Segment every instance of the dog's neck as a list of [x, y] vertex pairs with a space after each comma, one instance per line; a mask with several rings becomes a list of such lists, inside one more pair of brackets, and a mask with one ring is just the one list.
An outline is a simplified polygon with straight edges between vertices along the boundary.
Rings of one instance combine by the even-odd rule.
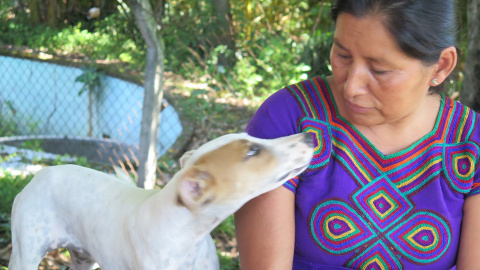
[[[138, 230], [141, 228], [145, 231], [145, 238], [156, 239], [159, 237], [166, 237], [171, 239], [163, 239], [163, 240], [175, 242], [180, 246], [186, 247], [183, 243], [178, 242], [183, 241], [187, 242], [187, 246], [191, 246], [196, 243], [202, 240], [223, 220], [237, 210], [230, 207], [215, 205], [211, 204], [207, 207], [201, 207], [193, 212], [182, 205], [178, 203], [178, 193], [176, 189], [177, 179], [174, 177], [163, 189], [156, 192], [145, 200], [138, 210], [135, 214], [133, 229]], [[157, 234], [159, 225], [163, 235]], [[182, 234], [182, 238], [177, 237], [179, 230]]]

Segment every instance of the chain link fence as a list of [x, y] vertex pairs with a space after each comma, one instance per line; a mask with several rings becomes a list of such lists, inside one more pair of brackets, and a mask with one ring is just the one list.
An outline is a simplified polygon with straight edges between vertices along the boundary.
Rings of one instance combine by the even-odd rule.
[[[136, 156], [138, 151], [143, 99], [143, 87], [131, 82], [107, 75], [94, 68], [79, 68], [48, 62], [5, 56], [0, 56], [0, 117], [0, 143], [11, 146], [29, 148], [55, 154], [86, 157], [88, 162], [129, 166], [132, 171], [137, 164]], [[182, 132], [182, 126], [176, 110], [164, 99], [159, 130], [158, 155], [162, 155], [171, 147]]]

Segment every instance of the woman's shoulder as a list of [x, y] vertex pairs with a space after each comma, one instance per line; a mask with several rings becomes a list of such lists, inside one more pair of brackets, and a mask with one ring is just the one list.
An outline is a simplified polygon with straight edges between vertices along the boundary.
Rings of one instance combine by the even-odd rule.
[[445, 122], [448, 126], [448, 130], [447, 133], [449, 133], [447, 137], [450, 137], [452, 141], [457, 143], [464, 142], [473, 142], [480, 146], [480, 114], [467, 106], [458, 101], [452, 99], [448, 97], [445, 97], [445, 107], [446, 109], [444, 113], [445, 117]]
[[[323, 110], [318, 108], [318, 94], [324, 88], [326, 88], [323, 76], [317, 77], [286, 86], [270, 95], [261, 105], [249, 123], [246, 131], [252, 135], [262, 137], [276, 137], [289, 135], [294, 133], [298, 133], [298, 120], [303, 117], [311, 115], [311, 111]], [[319, 91], [318, 87], [322, 87]]]

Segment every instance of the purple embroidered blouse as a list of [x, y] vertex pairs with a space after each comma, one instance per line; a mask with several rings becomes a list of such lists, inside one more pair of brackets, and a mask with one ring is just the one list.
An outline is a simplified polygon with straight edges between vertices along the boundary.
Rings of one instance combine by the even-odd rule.
[[264, 102], [250, 122], [246, 131], [251, 135], [262, 138], [274, 138], [302, 132], [311, 132], [316, 138], [314, 156], [307, 171], [286, 183], [285, 187], [296, 193], [296, 227], [294, 263], [293, 269], [454, 269], [459, 241], [462, 216], [462, 207], [466, 197], [480, 193], [480, 116], [466, 107], [446, 97], [442, 97], [442, 102], [434, 130], [406, 150], [390, 155], [384, 155], [343, 118], [337, 114], [336, 106], [325, 77], [316, 77], [285, 88], [275, 93]]

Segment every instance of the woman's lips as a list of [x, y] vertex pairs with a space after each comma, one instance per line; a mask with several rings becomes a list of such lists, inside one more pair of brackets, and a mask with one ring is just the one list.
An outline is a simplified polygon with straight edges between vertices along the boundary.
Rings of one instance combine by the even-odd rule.
[[347, 100], [347, 104], [351, 111], [358, 113], [366, 113], [371, 111], [372, 109], [373, 108], [367, 107], [366, 107], [352, 103], [348, 101]]

